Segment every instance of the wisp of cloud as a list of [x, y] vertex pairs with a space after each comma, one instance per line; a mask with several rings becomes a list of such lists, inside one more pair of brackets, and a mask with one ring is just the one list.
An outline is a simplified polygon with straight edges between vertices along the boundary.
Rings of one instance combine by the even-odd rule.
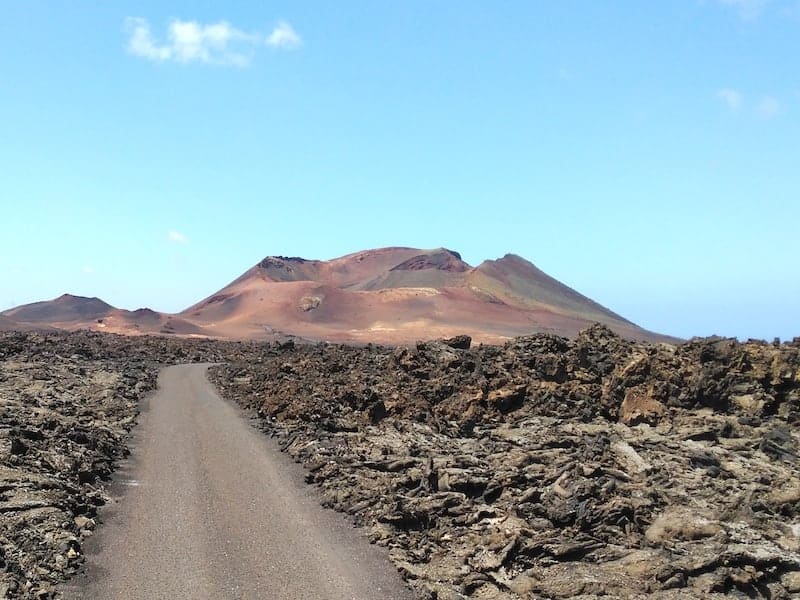
[[196, 21], [175, 19], [169, 23], [164, 43], [157, 41], [147, 20], [140, 17], [128, 17], [125, 22], [125, 28], [129, 35], [127, 49], [130, 54], [156, 62], [165, 62], [170, 61], [182, 64], [197, 62], [208, 64], [246, 67], [251, 63], [255, 49], [262, 45], [285, 50], [296, 49], [302, 45], [302, 39], [288, 22], [280, 21], [267, 38], [256, 33], [248, 33], [223, 20], [215, 23], [203, 24]]

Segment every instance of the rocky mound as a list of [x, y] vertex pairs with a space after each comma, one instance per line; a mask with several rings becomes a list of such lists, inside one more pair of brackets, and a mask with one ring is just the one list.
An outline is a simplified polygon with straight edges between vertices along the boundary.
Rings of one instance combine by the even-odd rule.
[[368, 530], [372, 541], [390, 547], [392, 558], [415, 589], [426, 598], [721, 598], [725, 597], [788, 598], [800, 592], [800, 480], [797, 425], [800, 420], [800, 339], [784, 345], [707, 338], [676, 346], [628, 342], [599, 325], [582, 332], [574, 342], [551, 334], [515, 339], [504, 346], [471, 348], [465, 337], [402, 348], [274, 345], [250, 362], [217, 368], [213, 375], [224, 394], [257, 413], [265, 430], [281, 437], [284, 449], [304, 464], [327, 505], [349, 513]]

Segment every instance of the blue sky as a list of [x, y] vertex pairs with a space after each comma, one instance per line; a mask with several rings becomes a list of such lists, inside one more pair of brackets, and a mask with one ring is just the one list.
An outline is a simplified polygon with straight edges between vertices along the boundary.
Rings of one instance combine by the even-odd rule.
[[177, 311], [221, 287], [264, 256], [274, 254], [330, 258], [361, 249], [390, 245], [454, 248], [473, 264], [513, 251], [587, 295], [649, 329], [680, 336], [715, 334], [767, 338], [800, 336], [800, 0], [676, 0], [672, 2], [324, 2], [80, 3], [51, 1], [3, 2], [0, 13], [0, 309], [65, 293], [98, 296], [119, 307]]

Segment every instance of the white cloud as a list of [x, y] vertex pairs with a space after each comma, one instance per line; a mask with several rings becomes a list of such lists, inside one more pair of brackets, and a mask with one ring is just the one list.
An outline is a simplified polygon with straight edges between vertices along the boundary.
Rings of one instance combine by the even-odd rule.
[[89, 265], [84, 265], [81, 270], [85, 274], [93, 274], [95, 271], [93, 267]]
[[731, 111], [734, 112], [738, 111], [741, 107], [743, 102], [743, 97], [741, 93], [736, 90], [728, 88], [717, 91], [717, 97], [724, 102]]
[[188, 237], [184, 234], [175, 230], [167, 231], [167, 240], [174, 243], [186, 244], [190, 243]]
[[249, 44], [253, 42], [254, 38], [223, 21], [209, 25], [202, 25], [192, 21], [173, 21], [169, 27], [168, 36], [177, 62], [186, 62], [199, 61], [207, 63], [233, 64], [239, 66], [244, 66], [249, 63], [250, 58], [240, 52], [231, 50], [231, 46], [239, 42]]
[[771, 0], [718, 0], [721, 5], [732, 8], [737, 11], [740, 17], [744, 19], [753, 19], [759, 16], [770, 1]]
[[165, 41], [159, 42], [153, 34], [149, 23], [146, 19], [130, 17], [125, 20], [125, 28], [129, 35], [127, 49], [130, 54], [156, 62], [170, 61], [185, 64], [195, 62], [210, 64], [244, 67], [250, 64], [255, 48], [263, 44], [274, 47], [287, 49], [299, 47], [302, 43], [301, 38], [287, 22], [280, 22], [273, 32], [265, 39], [259, 34], [245, 32], [224, 21], [208, 24], [203, 24], [196, 21], [175, 19], [168, 24]]
[[271, 33], [266, 39], [266, 44], [275, 48], [290, 49], [299, 48], [302, 44], [302, 39], [288, 22], [281, 20]]
[[781, 105], [779, 100], [772, 96], [763, 96], [756, 106], [756, 111], [758, 115], [766, 119], [773, 118], [779, 115], [781, 111]]
[[126, 21], [126, 28], [130, 34], [130, 38], [128, 44], [128, 50], [131, 54], [156, 61], [161, 61], [168, 60], [171, 56], [171, 49], [167, 46], [160, 46], [156, 44], [151, 32], [149, 24], [146, 20], [139, 18], [133, 18], [129, 17]]

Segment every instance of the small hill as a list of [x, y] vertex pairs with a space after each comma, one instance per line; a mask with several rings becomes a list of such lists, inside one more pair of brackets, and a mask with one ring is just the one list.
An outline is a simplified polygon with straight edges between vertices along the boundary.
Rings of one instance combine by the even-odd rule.
[[58, 323], [85, 322], [93, 319], [102, 318], [115, 308], [96, 297], [90, 298], [68, 294], [64, 294], [53, 300], [37, 302], [16, 307], [0, 313], [3, 316], [18, 322], [54, 324]]

